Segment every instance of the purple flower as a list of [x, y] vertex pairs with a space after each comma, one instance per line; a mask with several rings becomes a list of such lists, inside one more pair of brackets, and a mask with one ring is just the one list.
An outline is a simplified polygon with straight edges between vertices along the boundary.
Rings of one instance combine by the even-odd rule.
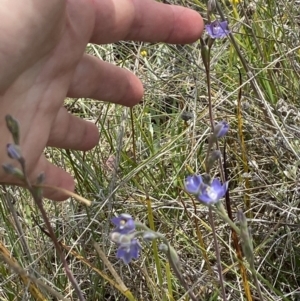
[[214, 131], [214, 135], [216, 138], [220, 138], [224, 137], [227, 133], [229, 129], [229, 126], [227, 122], [226, 121], [222, 121], [220, 122], [215, 126]]
[[201, 175], [191, 175], [193, 176], [188, 176], [185, 181], [185, 185], [184, 183], [185, 189], [186, 191], [191, 194], [196, 195], [199, 193], [201, 185], [203, 182]]
[[227, 21], [223, 21], [221, 22], [217, 20], [216, 20], [210, 24], [206, 25], [205, 26], [206, 30], [208, 34], [212, 39], [216, 39], [226, 37], [230, 32], [228, 28], [228, 23]]
[[121, 234], [128, 234], [134, 231], [135, 229], [135, 224], [133, 218], [128, 214], [121, 214], [121, 215], [117, 217], [113, 217], [111, 220], [111, 221], [115, 226], [115, 230], [114, 228], [113, 232], [117, 232]]
[[135, 237], [136, 232], [135, 231], [135, 223], [132, 217], [128, 214], [121, 214], [120, 216], [112, 218], [111, 222], [114, 224], [115, 228], [110, 234], [110, 239], [118, 245], [117, 258], [122, 259], [125, 264], [129, 264], [132, 259], [137, 259], [139, 255], [139, 251], [141, 250], [141, 245]]
[[197, 195], [197, 199], [207, 205], [211, 205], [216, 203], [225, 195], [228, 188], [228, 182], [227, 182], [222, 185], [220, 181], [217, 179], [213, 179], [213, 180], [209, 185], [207, 184], [202, 184], [201, 187], [200, 191]]
[[187, 192], [196, 196], [198, 200], [206, 205], [211, 205], [216, 203], [225, 195], [228, 188], [228, 182], [222, 185], [220, 181], [217, 179], [213, 179], [208, 185], [205, 175], [203, 177], [200, 175], [193, 175], [187, 177], [185, 183], [185, 189]]
[[125, 264], [129, 264], [132, 259], [137, 259], [139, 256], [139, 251], [141, 250], [141, 246], [137, 239], [136, 238], [132, 238], [128, 243], [119, 244], [119, 246], [117, 252], [117, 258], [122, 259]]

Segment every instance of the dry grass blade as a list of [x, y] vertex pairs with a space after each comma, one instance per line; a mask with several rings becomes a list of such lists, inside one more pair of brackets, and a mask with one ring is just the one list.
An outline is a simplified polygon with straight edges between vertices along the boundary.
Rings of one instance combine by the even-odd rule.
[[24, 285], [28, 286], [29, 291], [34, 299], [37, 301], [47, 301], [48, 299], [42, 293], [38, 288], [37, 285], [43, 288], [44, 289], [53, 296], [57, 298], [62, 301], [70, 301], [70, 299], [65, 298], [59, 293], [38, 279], [37, 279], [33, 276], [29, 275], [17, 262], [11, 255], [8, 249], [0, 242], [0, 254], [2, 259], [14, 272], [18, 274]]

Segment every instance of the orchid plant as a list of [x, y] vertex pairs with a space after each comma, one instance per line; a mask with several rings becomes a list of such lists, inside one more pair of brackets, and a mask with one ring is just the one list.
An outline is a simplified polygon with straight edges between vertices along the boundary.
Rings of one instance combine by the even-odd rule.
[[[216, 255], [217, 255], [218, 271], [222, 295], [223, 300], [227, 300], [224, 282], [219, 249], [214, 224], [213, 211], [217, 213], [220, 217], [230, 225], [233, 231], [240, 236], [244, 253], [250, 265], [255, 279], [256, 275], [254, 270], [253, 249], [251, 236], [247, 224], [246, 217], [242, 211], [238, 211], [238, 217], [239, 225], [237, 226], [228, 215], [221, 201], [225, 196], [228, 190], [228, 182], [225, 178], [222, 163], [222, 158], [218, 143], [223, 138], [228, 134], [229, 129], [229, 125], [225, 120], [215, 123], [213, 116], [210, 83], [210, 51], [213, 44], [216, 39], [226, 38], [230, 33], [227, 20], [220, 21], [216, 20], [210, 23], [210, 13], [212, 13], [212, 4], [208, 10], [208, 17], [209, 23], [205, 26], [208, 37], [205, 42], [201, 37], [201, 51], [203, 63], [206, 71], [209, 105], [209, 109], [212, 132], [209, 139], [205, 164], [205, 173], [188, 175], [184, 182], [184, 190], [189, 194], [195, 197], [198, 202], [208, 207], [211, 226], [212, 226]], [[191, 290], [187, 287], [180, 271], [180, 260], [175, 250], [167, 241], [162, 234], [152, 231], [144, 225], [136, 221], [128, 214], [121, 214], [120, 216], [114, 217], [111, 221], [115, 227], [110, 234], [110, 240], [117, 244], [117, 250], [116, 257], [122, 260], [125, 264], [129, 264], [132, 260], [138, 258], [142, 249], [141, 241], [148, 242], [157, 239], [163, 242], [158, 249], [165, 253], [176, 275], [180, 281], [187, 290], [192, 300], [198, 300]], [[219, 162], [221, 180], [212, 177], [210, 172], [215, 162]], [[257, 284], [260, 300], [262, 300], [259, 285]], [[216, 143], [216, 149], [212, 148]], [[137, 230], [137, 227], [142, 229]]]

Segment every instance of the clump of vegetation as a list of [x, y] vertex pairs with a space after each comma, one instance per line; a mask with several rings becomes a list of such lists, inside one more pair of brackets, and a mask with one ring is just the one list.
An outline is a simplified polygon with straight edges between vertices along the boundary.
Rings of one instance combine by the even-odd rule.
[[68, 99], [65, 104], [69, 111], [98, 125], [100, 133], [100, 143], [94, 150], [85, 153], [66, 150], [48, 150], [47, 155], [49, 159], [71, 172], [77, 180], [77, 197], [61, 203], [39, 200], [43, 177], [37, 178], [37, 183], [26, 183], [25, 163], [17, 142], [17, 121], [9, 116], [7, 122], [16, 143], [7, 147], [8, 154], [20, 163], [20, 171], [5, 165], [6, 171], [22, 178], [30, 189], [6, 186], [1, 189], [0, 217], [0, 300], [77, 300], [79, 295], [87, 300], [257, 300], [298, 300], [300, 296], [299, 193], [298, 166], [300, 161], [298, 125], [300, 121], [299, 104], [299, 6], [296, 1], [269, 0], [243, 1], [234, 0], [201, 2], [197, 0], [177, 1], [168, 2], [193, 8], [205, 17], [206, 29], [201, 40], [191, 45], [175, 45], [122, 42], [112, 45], [88, 45], [87, 51], [102, 59], [135, 72], [143, 81], [146, 90], [143, 102], [131, 109], [87, 99]]

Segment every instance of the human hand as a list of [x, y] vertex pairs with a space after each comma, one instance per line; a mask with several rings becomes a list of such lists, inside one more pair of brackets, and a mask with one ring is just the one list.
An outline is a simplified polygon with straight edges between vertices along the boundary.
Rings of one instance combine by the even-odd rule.
[[[71, 115], [63, 106], [64, 98], [69, 97], [84, 97], [108, 101], [131, 107], [139, 102], [143, 94], [143, 87], [138, 78], [128, 71], [117, 67], [84, 53], [87, 43], [105, 44], [123, 40], [130, 40], [152, 42], [189, 43], [199, 39], [203, 29], [203, 21], [198, 13], [185, 8], [163, 4], [150, 0], [53, 0], [49, 1], [31, 0], [22, 3], [18, 0], [2, 0], [0, 11], [0, 128], [1, 135], [0, 150], [0, 164], [11, 162], [6, 153], [6, 144], [13, 141], [5, 125], [5, 116], [9, 114], [19, 121], [21, 131], [20, 144], [23, 156], [26, 160], [26, 166], [29, 179], [33, 181], [43, 171], [45, 175], [45, 184], [70, 190], [74, 190], [74, 180], [68, 173], [48, 162], [43, 153], [46, 146], [87, 151], [98, 143], [98, 130], [94, 124]], [[45, 190], [45, 196], [54, 200], [63, 200], [66, 196], [61, 193]], [[16, 183], [15, 179], [0, 169], [0, 183]]]

